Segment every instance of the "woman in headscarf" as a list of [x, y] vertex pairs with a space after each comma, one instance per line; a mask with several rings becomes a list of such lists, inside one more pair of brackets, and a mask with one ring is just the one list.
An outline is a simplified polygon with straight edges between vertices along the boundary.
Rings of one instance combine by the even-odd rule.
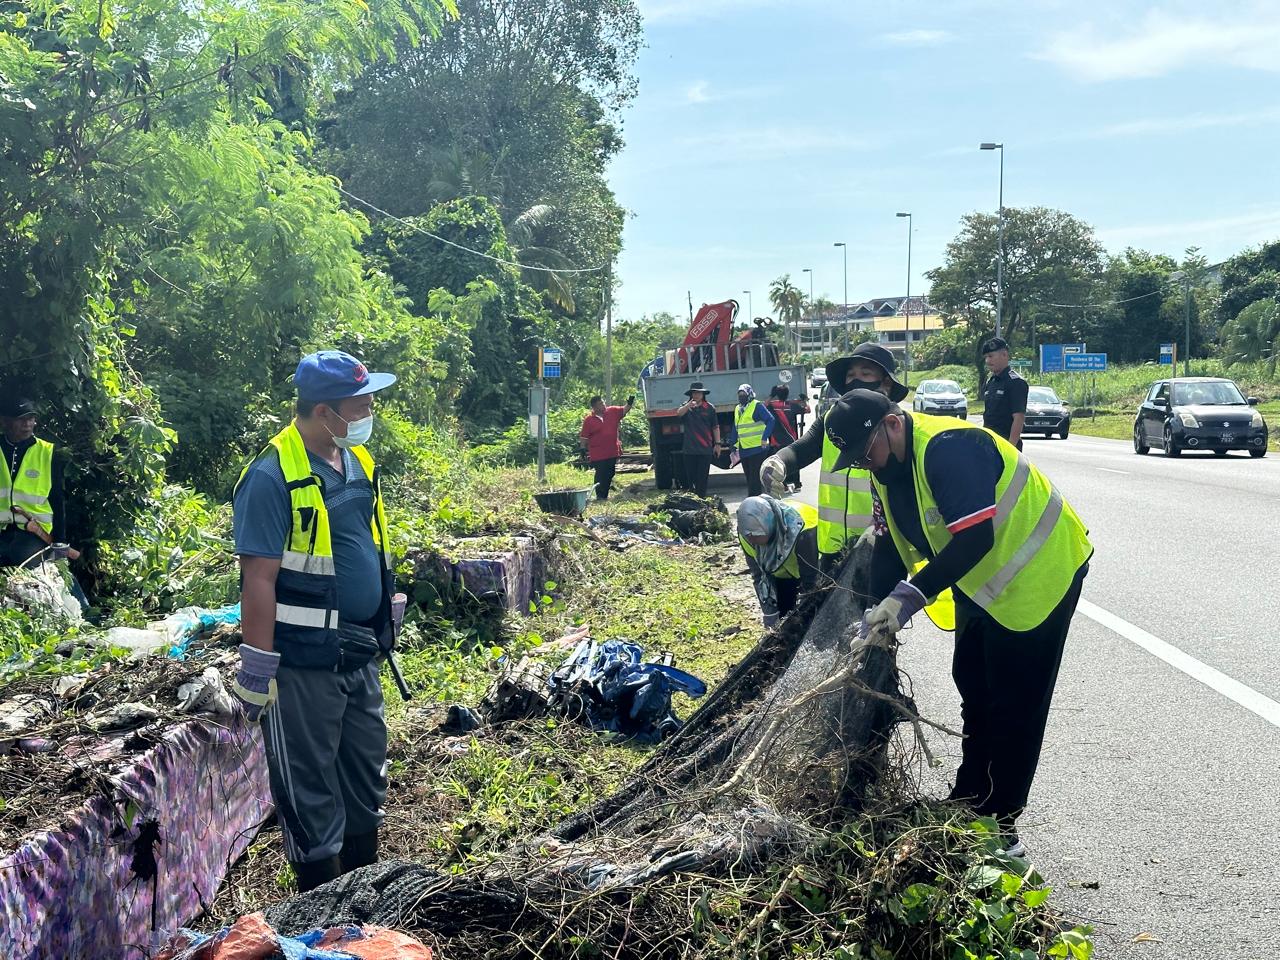
[[737, 388], [737, 406], [734, 411], [734, 434], [732, 443], [736, 448], [747, 482], [749, 496], [755, 496], [764, 492], [761, 485], [760, 472], [761, 465], [769, 451], [770, 436], [775, 427], [775, 419], [766, 406], [756, 400], [754, 390], [750, 384], [744, 382]]
[[770, 628], [795, 607], [801, 590], [812, 588], [818, 580], [817, 523], [819, 514], [815, 508], [803, 503], [784, 503], [770, 496], [762, 495], [744, 499], [737, 510], [737, 524], [740, 543], [744, 551], [761, 607], [763, 624]]

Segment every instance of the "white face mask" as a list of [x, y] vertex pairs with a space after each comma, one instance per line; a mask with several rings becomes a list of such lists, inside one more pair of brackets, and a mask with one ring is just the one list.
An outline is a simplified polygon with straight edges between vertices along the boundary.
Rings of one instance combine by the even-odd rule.
[[346, 436], [339, 437], [331, 435], [336, 446], [342, 449], [349, 449], [366, 443], [371, 437], [374, 419], [372, 415], [353, 421], [347, 421], [339, 416], [347, 426]]

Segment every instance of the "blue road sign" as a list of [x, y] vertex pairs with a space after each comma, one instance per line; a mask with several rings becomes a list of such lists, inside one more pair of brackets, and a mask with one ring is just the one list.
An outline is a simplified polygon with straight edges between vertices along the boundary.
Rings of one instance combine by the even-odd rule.
[[558, 348], [548, 347], [543, 349], [542, 354], [542, 376], [545, 378], [559, 378], [561, 375], [562, 351]]
[[1158, 360], [1160, 364], [1173, 364], [1174, 343], [1161, 343], [1159, 349], [1159, 356]]
[[1063, 357], [1070, 354], [1082, 354], [1087, 352], [1087, 347], [1085, 343], [1077, 343], [1073, 344], [1040, 344], [1041, 372], [1060, 372], [1066, 369], [1063, 361]]
[[1105, 371], [1107, 367], [1107, 353], [1079, 353], [1077, 354], [1066, 354], [1063, 357], [1065, 371]]

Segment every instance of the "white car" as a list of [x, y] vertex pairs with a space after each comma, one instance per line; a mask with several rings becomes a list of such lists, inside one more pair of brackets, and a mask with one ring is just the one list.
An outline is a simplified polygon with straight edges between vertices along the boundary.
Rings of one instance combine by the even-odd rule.
[[967, 401], [963, 392], [955, 381], [943, 379], [932, 379], [923, 381], [916, 386], [913, 404], [913, 411], [922, 413], [954, 416], [967, 419]]

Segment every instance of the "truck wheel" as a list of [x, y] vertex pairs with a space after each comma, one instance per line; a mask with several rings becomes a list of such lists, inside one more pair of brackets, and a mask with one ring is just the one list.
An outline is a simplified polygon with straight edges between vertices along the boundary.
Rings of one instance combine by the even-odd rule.
[[656, 489], [665, 490], [671, 488], [673, 483], [673, 468], [671, 451], [662, 448], [658, 448], [653, 451], [653, 460]]

